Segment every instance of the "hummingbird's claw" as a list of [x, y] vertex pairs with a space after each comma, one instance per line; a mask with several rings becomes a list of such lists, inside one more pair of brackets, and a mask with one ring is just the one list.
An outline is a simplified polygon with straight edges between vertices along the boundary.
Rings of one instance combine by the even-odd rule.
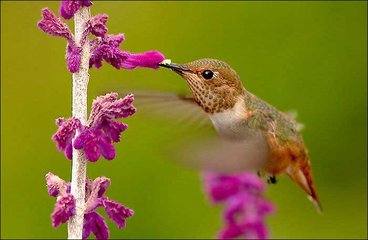
[[267, 183], [272, 184], [276, 184], [277, 183], [277, 179], [273, 174], [271, 177], [270, 175], [267, 179]]

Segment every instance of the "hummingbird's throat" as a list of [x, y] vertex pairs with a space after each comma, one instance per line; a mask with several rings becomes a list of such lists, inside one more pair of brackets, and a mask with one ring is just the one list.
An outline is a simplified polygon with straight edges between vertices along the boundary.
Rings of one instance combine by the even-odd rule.
[[203, 83], [199, 82], [192, 78], [185, 78], [192, 92], [194, 98], [198, 105], [200, 105], [205, 112], [210, 113], [218, 113], [233, 108], [240, 94], [232, 90], [230, 87], [224, 86], [217, 87], [212, 85], [207, 85]]

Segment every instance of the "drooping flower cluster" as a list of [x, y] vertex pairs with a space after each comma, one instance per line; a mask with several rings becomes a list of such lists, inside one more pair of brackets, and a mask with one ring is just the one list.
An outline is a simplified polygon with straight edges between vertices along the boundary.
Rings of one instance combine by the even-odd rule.
[[[87, 239], [92, 232], [95, 235], [96, 239], [108, 239], [109, 235], [109, 230], [104, 219], [96, 210], [98, 207], [102, 207], [105, 211], [110, 219], [114, 221], [119, 228], [124, 228], [126, 224], [126, 219], [132, 216], [134, 212], [120, 203], [112, 200], [105, 196], [105, 193], [110, 184], [110, 179], [103, 177], [99, 177], [94, 180], [87, 179], [86, 184], [86, 208], [84, 212], [83, 239]], [[70, 193], [70, 183], [68, 183], [52, 173], [48, 173], [46, 176], [46, 181], [49, 195], [57, 198], [53, 213], [51, 214], [52, 226], [57, 227], [63, 223], [67, 222], [75, 213], [75, 199]]]
[[265, 222], [265, 217], [273, 211], [273, 207], [271, 203], [264, 199], [262, 195], [264, 188], [264, 183], [255, 174], [245, 173], [227, 175], [212, 173], [204, 173], [204, 180], [205, 188], [214, 203], [224, 203], [225, 210], [223, 214], [225, 225], [223, 229], [219, 234], [219, 239], [232, 239], [236, 238], [251, 239], [263, 239], [267, 238], [268, 234]]
[[[72, 149], [82, 149], [87, 159], [93, 162], [97, 161], [101, 155], [106, 159], [110, 160], [115, 157], [115, 150], [113, 144], [115, 142], [119, 142], [121, 133], [127, 129], [128, 125], [117, 121], [117, 119], [126, 118], [134, 114], [136, 110], [132, 104], [134, 100], [133, 95], [127, 95], [126, 97], [118, 99], [118, 93], [109, 93], [94, 100], [92, 104], [92, 110], [87, 125], [82, 125], [78, 119], [74, 118], [70, 118], [66, 120], [62, 118], [57, 119], [56, 124], [58, 125], [58, 129], [52, 137], [58, 149], [63, 152], [68, 159], [72, 159]], [[75, 136], [74, 143], [72, 141]]]
[[[133, 69], [137, 67], [158, 68], [158, 64], [165, 59], [163, 54], [154, 50], [136, 54], [121, 50], [119, 47], [124, 40], [124, 34], [110, 35], [106, 33], [108, 32], [107, 25], [108, 16], [105, 14], [99, 14], [91, 18], [87, 23], [80, 42], [76, 42], [74, 36], [70, 31], [67, 25], [48, 8], [44, 8], [42, 11], [42, 18], [38, 23], [38, 27], [43, 31], [48, 34], [65, 38], [67, 40], [66, 57], [68, 70], [73, 73], [78, 71], [81, 63], [82, 47], [85, 43], [90, 33], [96, 37], [89, 43], [91, 48], [90, 67], [94, 66], [97, 68], [101, 67], [103, 60], [118, 69]], [[74, 0], [63, 0], [61, 5], [60, 12], [65, 19], [70, 19], [80, 8], [90, 6], [93, 2], [86, 0], [82, 0], [78, 1]]]

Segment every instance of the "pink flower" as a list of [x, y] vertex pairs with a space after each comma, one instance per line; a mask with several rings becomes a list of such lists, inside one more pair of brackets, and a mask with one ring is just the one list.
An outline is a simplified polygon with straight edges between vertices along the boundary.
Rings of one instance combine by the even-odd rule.
[[226, 175], [224, 174], [206, 173], [204, 176], [205, 187], [211, 198], [215, 203], [222, 202], [225, 204], [224, 217], [225, 227], [219, 232], [219, 239], [247, 238], [245, 239], [265, 239], [268, 235], [266, 224], [264, 223], [267, 215], [274, 211], [272, 204], [265, 200], [262, 195], [264, 188], [264, 183], [254, 174], [249, 173], [231, 174]]
[[70, 31], [67, 25], [54, 15], [52, 11], [45, 7], [42, 11], [43, 18], [38, 22], [38, 27], [44, 32], [53, 36], [57, 36], [65, 38], [68, 42], [67, 46], [66, 55], [67, 66], [69, 71], [73, 73], [78, 71], [80, 67], [81, 61], [81, 47], [75, 42], [73, 34]]
[[[79, 120], [75, 118], [70, 118], [66, 120], [62, 118], [57, 119], [58, 130], [56, 132], [52, 137], [58, 149], [63, 152], [68, 159], [72, 159], [72, 149], [82, 149], [84, 152], [87, 159], [92, 162], [97, 161], [101, 155], [106, 159], [110, 160], [115, 158], [115, 149], [113, 143], [119, 142], [122, 132], [128, 128], [128, 125], [117, 120], [121, 118], [126, 118], [134, 114], [136, 110], [133, 105], [134, 97], [132, 94], [120, 99], [117, 93], [109, 93], [94, 100], [92, 104], [92, 109], [89, 120], [89, 124], [85, 126], [81, 124]], [[79, 134], [76, 136], [76, 130], [79, 130]], [[76, 137], [72, 144], [72, 139]]]
[[[105, 194], [111, 182], [107, 177], [97, 177], [95, 180], [87, 179], [86, 184], [86, 208], [84, 214], [83, 239], [88, 238], [92, 232], [97, 239], [107, 239], [109, 236], [109, 229], [103, 217], [96, 212], [97, 207], [102, 207], [106, 212], [109, 218], [114, 221], [119, 228], [124, 228], [126, 224], [126, 219], [134, 215], [134, 211], [126, 207], [122, 204], [116, 201], [109, 199]], [[61, 224], [67, 222], [75, 213], [75, 199], [70, 193], [70, 183], [68, 183], [52, 173], [48, 173], [46, 176], [47, 189], [50, 196], [58, 197], [51, 217], [53, 227], [57, 227]]]
[[87, 201], [86, 203], [85, 218], [85, 226], [83, 232], [83, 239], [87, 238], [92, 232], [99, 240], [99, 236], [108, 236], [108, 228], [107, 232], [103, 226], [106, 225], [102, 217], [95, 212], [98, 207], [103, 207], [110, 219], [114, 221], [119, 228], [124, 228], [126, 223], [126, 219], [130, 217], [134, 214], [134, 211], [126, 207], [120, 203], [109, 199], [105, 195], [105, 193], [110, 184], [110, 179], [103, 177], [97, 177], [94, 181], [88, 180], [86, 185], [87, 185], [86, 197]]
[[56, 121], [56, 125], [58, 126], [58, 130], [56, 132], [52, 137], [52, 140], [55, 142], [58, 149], [63, 152], [68, 159], [72, 159], [72, 140], [76, 133], [76, 130], [81, 127], [81, 124], [79, 120], [75, 118], [70, 118], [66, 120], [62, 118], [58, 118]]
[[125, 124], [117, 121], [117, 119], [128, 117], [135, 113], [136, 110], [132, 104], [134, 100], [133, 95], [127, 95], [126, 97], [119, 99], [117, 93], [110, 93], [94, 99], [92, 106], [92, 111], [89, 120], [89, 125], [82, 128], [81, 133], [76, 138], [73, 145], [75, 149], [83, 149], [87, 159], [93, 162], [99, 159], [100, 155], [109, 160], [113, 159], [115, 156], [115, 150], [112, 142], [119, 142], [121, 133], [126, 130], [128, 126]]
[[46, 8], [42, 9], [42, 18], [37, 24], [40, 29], [46, 33], [54, 36], [58, 36], [63, 37], [69, 41], [73, 39], [73, 36], [69, 29], [67, 25], [54, 15], [54, 14], [50, 9]]
[[106, 212], [111, 219], [116, 223], [119, 228], [124, 228], [126, 224], [126, 219], [134, 214], [133, 210], [129, 209], [117, 202], [105, 198], [102, 202], [103, 207], [105, 208]]

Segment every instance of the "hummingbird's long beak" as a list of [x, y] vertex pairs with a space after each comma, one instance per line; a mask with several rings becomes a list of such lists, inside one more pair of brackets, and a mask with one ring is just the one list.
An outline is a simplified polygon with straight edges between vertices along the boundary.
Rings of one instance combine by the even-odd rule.
[[165, 59], [158, 65], [162, 67], [168, 68], [179, 74], [183, 74], [185, 72], [191, 72], [191, 70], [187, 67], [185, 65], [173, 63], [169, 59]]

